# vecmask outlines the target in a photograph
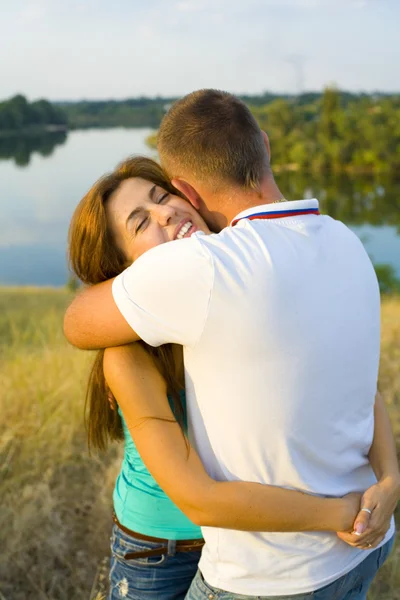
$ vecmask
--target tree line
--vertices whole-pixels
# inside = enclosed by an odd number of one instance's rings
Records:
[[[342,92],[334,88],[327,88],[322,94],[310,93],[297,96],[280,96],[267,95],[262,98],[247,96],[243,98],[247,103],[262,129],[266,131],[270,139],[272,152],[272,162],[275,172],[284,171],[312,172],[317,174],[346,172],[363,174],[386,173],[398,174],[400,166],[400,94],[392,95],[377,94],[373,95],[362,94],[358,95]],[[156,148],[156,133],[149,136],[147,141],[150,147]]]
[[[272,162],[275,170],[298,171],[320,173],[400,173],[400,94],[354,94],[327,87],[322,93],[306,93],[295,96],[266,93],[241,97],[248,104],[260,125],[269,134],[272,150]],[[25,131],[33,127],[64,126],[70,129],[79,129],[93,127],[150,127],[157,130],[163,116],[175,98],[162,97],[152,98],[143,97],[121,100],[67,102],[51,103],[45,99],[29,103],[23,95],[17,95],[7,101],[0,102],[0,133]],[[154,136],[149,141],[153,146],[156,142]]]
[[[25,131],[32,128],[43,128],[51,126],[67,126],[67,117],[62,109],[46,100],[42,99],[30,103],[23,95],[18,94],[10,99],[5,101],[0,102],[0,132],[18,132]]]
[[[268,104],[261,106],[250,105],[253,113],[261,126],[268,133],[271,143],[273,164],[278,168],[320,173],[326,172],[339,173],[344,171],[362,173],[399,173],[400,161],[400,95],[373,95],[349,96],[333,88],[328,88],[320,96],[302,104],[294,99],[277,99]]]
[[[122,100],[116,100],[94,101],[86,100],[75,102],[63,102],[58,105],[63,110],[67,117],[69,125],[72,129],[80,129],[96,127],[145,127],[158,128],[163,117],[168,107],[176,98],[166,98],[158,97],[154,98],[141,97]]]

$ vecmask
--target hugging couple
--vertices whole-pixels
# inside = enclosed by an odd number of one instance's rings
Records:
[[[277,599],[364,600],[372,579],[389,554],[394,540],[393,513],[399,497],[400,479],[389,419],[377,386],[380,345],[380,297],[374,269],[359,239],[342,223],[320,213],[317,199],[289,200],[283,198],[271,171],[269,142],[246,106],[236,96],[215,90],[199,90],[176,102],[163,119],[157,141],[162,167],[146,157],[131,157],[95,183],[76,209],[70,228],[70,260],[75,273],[88,287],[74,299],[65,316],[65,335],[76,347],[99,350],[89,382],[87,414],[90,444],[102,448],[112,439],[124,439],[125,454],[114,492],[114,522],[111,542],[110,599],[189,600]]]

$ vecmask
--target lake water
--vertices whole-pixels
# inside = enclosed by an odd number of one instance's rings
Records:
[[[144,143],[151,129],[117,129],[76,131],[23,140],[16,138],[8,141],[0,139],[0,197],[1,209],[0,232],[0,285],[64,285],[68,278],[66,259],[66,243],[69,221],[76,205],[95,180],[105,172],[111,170],[119,161],[132,154],[155,155]],[[400,185],[386,179],[370,179],[361,177],[343,178],[320,178],[301,176],[293,173],[278,175],[277,180],[286,198],[317,197],[320,201],[321,211],[341,219],[353,229],[362,240],[374,262],[392,265],[400,278]]]

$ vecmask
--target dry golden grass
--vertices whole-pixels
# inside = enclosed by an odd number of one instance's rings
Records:
[[[63,337],[61,326],[63,312],[70,298],[64,290],[20,290],[0,289],[0,357],[1,361],[0,476],[1,509],[0,514],[1,547],[0,558],[0,591],[6,600],[63,600],[94,598],[99,587],[102,561],[108,554],[108,537],[111,526],[111,493],[117,468],[116,449],[100,458],[88,456],[82,417],[84,386],[91,357],[68,346]]]
[[[398,455],[400,457],[400,297],[384,298],[382,305],[381,361],[380,369],[379,386],[387,403],[397,443]],[[373,585],[369,596],[369,600],[400,600],[400,535],[397,534],[397,544],[390,558],[379,573]],[[400,513],[398,509],[397,516],[398,522]]]
[[[105,455],[88,457],[82,419],[84,388],[91,356],[68,347],[63,337],[61,325],[63,312],[71,297],[66,291],[51,289],[21,289],[0,288],[0,499],[0,600],[101,600],[106,583],[112,490],[119,463],[119,449],[115,447]],[[400,299],[394,298],[383,301],[381,387],[387,400],[400,446]],[[400,544],[378,577],[370,596],[371,600],[400,600]]]

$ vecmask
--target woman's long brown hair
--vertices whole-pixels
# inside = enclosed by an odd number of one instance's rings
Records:
[[[83,283],[93,285],[114,277],[123,271],[128,265],[123,254],[117,247],[109,229],[106,214],[106,204],[112,193],[116,191],[125,179],[137,177],[147,180],[176,195],[180,195],[172,185],[162,169],[156,162],[146,157],[139,156],[125,160],[111,173],[100,178],[83,198],[74,212],[69,231],[69,257],[71,269]],[[103,369],[104,349],[97,352],[89,378],[85,406],[85,421],[88,437],[89,448],[106,449],[109,441],[123,439],[122,422],[105,380]],[[180,393],[184,388],[183,376],[174,357],[173,349],[170,344],[154,348],[142,342],[137,342],[142,344],[151,355],[166,383],[168,393],[172,398],[175,417],[183,428],[184,414]]]

